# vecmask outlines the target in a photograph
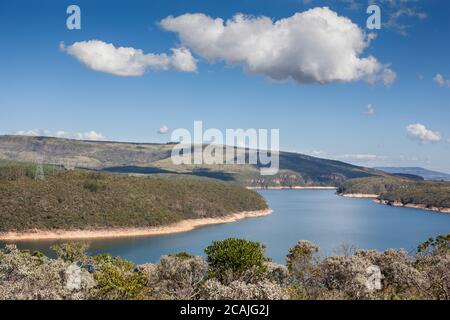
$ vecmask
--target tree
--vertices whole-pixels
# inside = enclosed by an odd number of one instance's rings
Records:
[[[261,276],[265,272],[266,268],[264,262],[267,260],[265,256],[265,246],[257,242],[234,238],[230,238],[222,241],[215,241],[209,246],[205,250],[210,269],[209,271],[210,277],[214,277],[223,282],[227,282],[238,279],[244,280],[250,282]]]
[[[65,261],[70,262],[74,262],[79,261],[84,257],[85,253],[89,246],[88,244],[80,242],[74,242],[70,243],[67,243],[59,244],[51,246],[51,249],[56,253],[59,258]]]

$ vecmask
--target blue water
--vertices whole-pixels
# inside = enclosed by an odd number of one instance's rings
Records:
[[[434,213],[416,209],[398,208],[377,204],[367,199],[350,199],[337,196],[334,191],[324,190],[265,190],[260,192],[274,211],[272,215],[259,218],[249,219],[227,224],[207,226],[189,232],[162,236],[97,240],[91,241],[90,254],[106,252],[131,260],[136,263],[157,262],[162,255],[184,251],[198,255],[203,255],[203,250],[214,240],[236,237],[259,241],[267,245],[267,255],[277,262],[284,263],[287,252],[298,240],[305,239],[320,245],[322,255],[332,254],[343,243],[354,244],[359,247],[383,250],[387,248],[403,248],[409,251],[415,250],[418,243],[432,236],[450,233],[450,214]],[[19,242],[18,247],[49,252],[48,247],[56,241]]]

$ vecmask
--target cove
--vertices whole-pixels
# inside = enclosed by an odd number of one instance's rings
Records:
[[[308,240],[320,246],[322,255],[332,255],[341,244],[354,244],[361,248],[384,250],[388,248],[402,248],[411,253],[419,243],[434,235],[450,233],[450,214],[431,212],[408,208],[398,208],[374,203],[368,199],[360,199],[344,198],[336,195],[334,190],[258,190],[274,211],[271,215],[258,218],[242,220],[227,224],[205,226],[195,230],[183,233],[159,236],[92,240],[89,254],[108,253],[132,260],[136,263],[157,262],[162,255],[184,251],[197,255],[203,255],[203,250],[214,240],[236,237],[263,242],[267,246],[266,252],[275,262],[284,263],[289,249],[299,240]],[[41,250],[48,255],[52,252],[48,249],[52,244],[65,241],[25,241],[16,243],[20,249]]]

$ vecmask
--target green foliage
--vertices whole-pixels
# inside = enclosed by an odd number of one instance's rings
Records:
[[[168,255],[171,257],[172,257],[180,259],[189,259],[194,258],[194,256],[184,251],[182,252],[177,253]]]
[[[0,160],[0,181],[17,181],[21,179],[35,179],[36,172],[37,168],[35,163],[27,163],[10,161]],[[44,176],[49,177],[56,175],[64,171],[64,169],[59,166],[55,165],[43,165]]]
[[[362,249],[347,255],[329,256],[322,259],[317,258],[318,247],[307,241],[300,241],[288,252],[288,267],[265,262],[264,247],[259,243],[233,238],[214,242],[206,249],[209,263],[200,257],[194,257],[185,252],[170,256],[163,256],[158,264],[147,264],[136,266],[130,261],[107,254],[81,257],[81,289],[68,291],[66,287],[66,273],[72,261],[59,259],[50,259],[40,254],[32,254],[27,250],[18,250],[15,245],[8,245],[0,251],[0,299],[99,299],[103,300],[178,299],[186,300],[197,299],[273,300],[280,299],[321,300],[325,299],[340,300],[408,300],[417,299],[450,300],[450,256],[449,245],[450,235],[442,235],[430,239],[420,245],[417,255],[408,255],[404,250],[390,249],[383,252]],[[371,266],[378,266],[382,276],[381,287],[373,290],[366,286],[370,276],[366,270]],[[258,281],[246,281],[242,276],[250,271],[253,275],[259,269]],[[80,251],[63,245],[61,251]],[[225,277],[232,271],[234,278]]]
[[[290,249],[287,258],[287,265],[289,270],[293,270],[296,266],[299,262],[300,264],[305,265],[312,263],[314,257],[319,251],[319,247],[314,245],[308,241],[299,241],[294,247]]]
[[[106,190],[106,186],[102,184],[95,181],[87,181],[83,184],[83,188],[84,188],[92,192],[98,192]]]
[[[112,257],[111,255],[103,254],[93,258],[97,264],[97,268],[95,272],[94,277],[97,283],[93,296],[94,299],[111,300],[138,300],[149,299],[150,295],[150,290],[147,286],[147,277],[141,272],[134,270],[132,262],[118,257]]]
[[[47,230],[74,230],[112,228],[150,227],[165,225],[187,219],[211,217],[219,217],[236,212],[261,210],[267,208],[265,201],[258,193],[233,184],[211,179],[178,175],[171,175],[144,177],[127,176],[127,175],[76,170],[62,172],[56,175],[47,177],[43,181],[26,178],[10,181],[0,181],[0,232],[10,231]]]
[[[58,244],[51,246],[51,248],[56,254],[59,258],[65,261],[72,262],[74,262],[82,260],[85,254],[85,253],[89,246],[88,244],[80,242],[72,242],[68,243]]]
[[[36,257],[40,259],[44,258],[45,256],[45,254],[40,251],[34,251],[32,254],[32,256]]]
[[[450,182],[426,181],[421,181],[390,176],[392,177],[378,177],[362,178],[349,180],[342,184],[338,190],[339,193],[348,194],[356,193],[369,194],[375,194],[380,195],[380,199],[389,203],[398,202],[404,204],[423,205],[426,207],[450,208]]]
[[[435,238],[430,237],[427,241],[423,242],[418,246],[417,251],[420,254],[430,254],[438,252],[446,253],[444,252],[450,252],[450,234],[446,234],[448,235],[440,235]]]
[[[233,181],[242,185],[257,187],[280,186],[288,187],[295,186],[322,185],[335,186],[344,181],[353,178],[386,175],[382,172],[328,159],[321,159],[296,153],[280,152],[279,157],[280,172],[273,176],[261,176],[259,169],[264,165],[225,165],[221,164],[207,165],[174,165],[170,159],[172,144],[148,144],[97,142],[78,141],[45,137],[0,136],[0,154],[9,160],[24,159],[35,160],[39,155],[37,147],[45,146],[46,154],[49,158],[56,158],[72,160],[82,157],[86,167],[109,168],[116,172],[129,173],[144,173],[149,169],[155,171],[162,171],[183,174],[189,174],[219,179],[225,181]]]
[[[301,288],[299,292],[309,286],[310,286],[315,277],[318,272],[316,255],[319,251],[319,247],[315,245],[308,241],[299,241],[294,247],[290,249],[287,258],[287,266],[290,274],[294,276]]]
[[[210,276],[215,277],[221,281],[226,281],[225,277],[231,273],[234,278],[238,278],[248,272],[252,272],[259,276],[265,272],[266,268],[264,264],[266,260],[265,253],[265,246],[257,242],[234,238],[229,238],[222,241],[215,241],[209,246],[205,250],[210,268]]]

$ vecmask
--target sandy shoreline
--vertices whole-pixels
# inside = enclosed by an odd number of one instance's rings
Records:
[[[93,230],[70,230],[48,231],[37,230],[25,232],[10,232],[0,233],[0,240],[5,241],[45,240],[65,240],[80,239],[113,238],[143,236],[153,236],[177,233],[186,232],[204,226],[208,225],[230,223],[243,219],[261,217],[271,214],[274,210],[266,209],[265,210],[240,212],[216,218],[211,218],[189,219],[165,226],[145,228],[127,228],[115,229]]]
[[[450,208],[434,207],[427,207],[426,205],[418,204],[403,204],[402,202],[398,201],[392,201],[377,199],[381,196],[380,195],[372,194],[338,194],[341,196],[349,198],[364,198],[373,199],[372,201],[378,204],[389,205],[394,207],[407,208],[411,208],[429,211],[435,212],[446,213],[450,213]]]
[[[394,207],[409,208],[424,210],[428,211],[444,213],[450,213],[450,208],[436,207],[427,207],[426,205],[416,204],[402,204],[404,203],[398,201],[394,201],[394,202],[386,200],[374,199],[373,201],[376,203],[380,204],[389,205]]]
[[[341,196],[349,198],[377,198],[381,195],[373,194],[365,194],[360,193],[356,194],[338,194]]]
[[[254,190],[334,190],[338,189],[336,187],[328,186],[294,186],[290,187],[247,187],[247,189]]]

